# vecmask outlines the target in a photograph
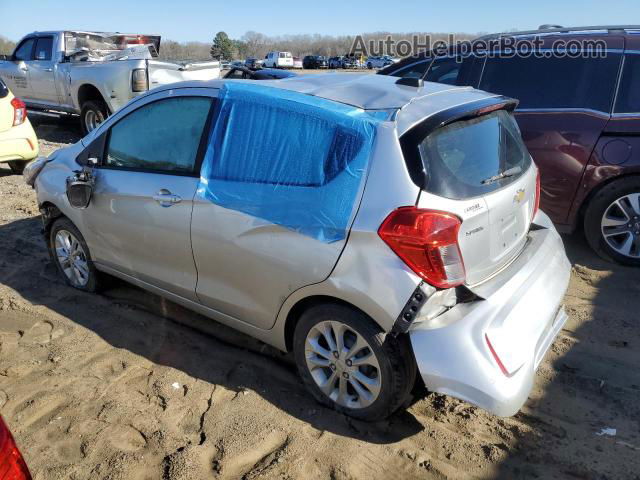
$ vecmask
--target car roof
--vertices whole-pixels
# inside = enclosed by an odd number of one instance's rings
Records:
[[[399,78],[383,75],[339,73],[297,75],[290,78],[274,80],[263,80],[259,82],[261,87],[267,86],[296,92],[321,98],[367,110],[384,110],[399,111],[389,117],[395,119],[398,127],[398,133],[401,134],[417,122],[441,111],[481,100],[495,98],[500,96],[469,87],[461,87],[429,82],[425,82],[418,88],[397,83]],[[218,79],[220,80],[183,82],[156,87],[150,93],[178,88],[222,88],[226,82],[243,82],[255,85],[255,81],[236,79],[232,80]]]

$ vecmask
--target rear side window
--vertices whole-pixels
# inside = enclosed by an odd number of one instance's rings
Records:
[[[300,93],[260,86],[256,84],[227,82],[219,94],[220,107],[200,176],[205,180],[204,197],[214,203],[227,209],[239,211],[327,243],[345,239],[367,168],[375,137],[377,120],[362,110]]]
[[[545,58],[523,57],[505,58],[493,58],[487,59],[480,88],[484,90],[518,99],[520,109],[536,109],[581,108],[610,113],[621,58],[619,54],[609,52],[605,58],[563,58],[559,57]]]
[[[521,139],[519,130],[511,115],[504,110],[466,121],[459,121],[438,129],[426,137],[419,145],[419,150],[426,174],[425,191],[451,199],[465,199],[486,194],[506,186],[522,175],[531,166],[531,158]],[[508,176],[501,179],[494,178],[506,172]]]
[[[105,166],[114,168],[184,174],[195,173],[196,158],[203,131],[211,105],[212,99],[205,97],[180,97],[160,100],[143,106],[126,116],[110,129]]]
[[[446,58],[438,58],[434,60],[424,80],[426,81],[446,84],[451,85],[457,85],[458,76],[463,63],[460,60],[453,57],[448,57]]]
[[[640,55],[628,55],[625,59],[624,69],[619,88],[615,109],[615,113],[640,113],[640,88],[637,87],[640,85]]]
[[[34,38],[30,38],[21,43],[15,51],[13,58],[20,61],[26,61],[31,60],[32,56],[31,56],[35,40]]]
[[[34,59],[41,61],[49,61],[52,59],[53,41],[53,37],[41,37],[37,39]]]
[[[423,78],[432,60],[433,59],[426,59],[413,64],[395,71],[390,74],[392,76],[406,78]]]
[[[7,96],[9,91],[7,86],[4,83],[0,77],[0,98],[3,98]]]

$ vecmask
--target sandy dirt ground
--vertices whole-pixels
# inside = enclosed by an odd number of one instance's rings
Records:
[[[570,319],[539,369],[534,389],[523,410],[512,418],[497,418],[466,403],[432,393],[386,421],[372,424],[355,421],[317,405],[305,391],[289,359],[251,339],[127,284],[116,282],[101,295],[84,294],[62,285],[46,255],[34,193],[6,168],[0,166],[0,411],[11,427],[36,480],[63,479],[155,479],[276,478],[280,479],[507,478],[640,479],[640,272],[615,266],[593,257],[580,235],[564,239],[574,267],[566,303]],[[79,138],[73,126],[42,118],[35,123],[44,153]],[[616,429],[616,435],[598,435],[605,429]]]

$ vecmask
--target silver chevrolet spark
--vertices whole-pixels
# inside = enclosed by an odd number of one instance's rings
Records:
[[[50,254],[63,279],[74,288],[95,292],[104,274],[116,276],[293,354],[303,381],[317,400],[351,416],[368,420],[385,418],[405,403],[416,381],[423,381],[427,389],[460,398],[500,416],[515,415],[529,394],[537,367],[567,318],[561,306],[571,270],[560,238],[546,215],[538,209],[539,176],[511,114],[516,101],[477,90],[384,76],[326,74],[255,83],[233,80],[176,84],[157,88],[129,103],[81,141],[29,165],[24,177],[36,190]]]

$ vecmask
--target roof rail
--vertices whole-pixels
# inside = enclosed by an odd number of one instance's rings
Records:
[[[572,27],[564,27],[556,25],[541,25],[538,30],[506,32],[485,35],[478,38],[483,40],[502,37],[531,35],[555,33],[588,32],[593,31],[606,31],[610,34],[621,33],[625,33],[631,30],[640,31],[640,25],[612,25]]]

